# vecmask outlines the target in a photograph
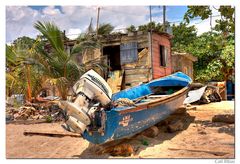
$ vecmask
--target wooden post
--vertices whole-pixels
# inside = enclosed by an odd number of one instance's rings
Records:
[[[165,28],[166,18],[166,6],[163,6],[163,32],[166,32],[166,26]]]
[[[100,11],[100,7],[98,7],[97,10],[97,23],[96,32],[96,36],[98,36],[98,32],[99,24],[99,17]]]
[[[150,80],[154,79],[153,78],[153,57],[152,42],[152,25],[150,31],[149,36],[149,40],[150,54],[151,63],[150,76]],[[149,6],[149,10],[150,14],[149,12],[150,16],[150,23],[152,23],[152,15],[151,6]]]

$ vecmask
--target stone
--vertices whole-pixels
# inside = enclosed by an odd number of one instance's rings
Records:
[[[212,118],[212,122],[218,122],[229,123],[230,124],[235,123],[235,115],[233,114],[221,114],[217,115],[214,115]]]
[[[179,108],[175,110],[173,114],[185,114],[186,112],[186,107],[184,106],[183,106],[179,107]]]
[[[99,155],[101,155],[107,153],[111,155],[112,156],[126,156],[124,157],[130,156],[134,153],[134,149],[132,145],[128,144],[121,144],[117,145],[103,148],[101,148],[95,152]]]
[[[159,129],[155,126],[153,126],[149,128],[142,132],[142,136],[143,135],[147,137],[152,138],[156,137],[159,133]]]
[[[134,150],[132,146],[133,145],[127,144],[123,144],[115,146],[112,152],[109,153],[113,156],[132,156],[130,155],[134,153]]]
[[[181,120],[178,120],[171,122],[168,126],[167,128],[168,132],[173,133],[174,132],[183,130],[184,124]]]

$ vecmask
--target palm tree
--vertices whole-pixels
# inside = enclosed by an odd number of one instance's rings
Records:
[[[64,37],[61,32],[56,25],[52,24],[54,23],[46,22],[43,23],[39,21],[33,26],[39,31],[40,31],[42,35],[46,38],[48,42],[51,47],[50,53],[45,50],[43,44],[39,44],[37,47],[37,52],[38,52],[35,57],[35,59],[37,59],[39,65],[42,69],[44,73],[46,79],[56,85],[60,94],[63,99],[67,99],[67,94],[69,87],[73,85],[78,79],[80,77],[81,71],[81,70],[73,60],[71,60],[72,55],[77,52],[76,50],[72,51],[73,52],[68,53],[64,46]]]
[[[70,52],[65,49],[64,44],[64,38],[63,34],[55,24],[48,22],[43,22],[38,21],[34,26],[43,36],[47,40],[50,47],[50,52],[45,51],[43,44],[39,44],[36,48],[37,54],[36,52],[35,58],[38,62],[39,67],[41,67],[44,74],[45,79],[56,85],[63,99],[66,99],[68,89],[79,79],[80,75],[90,69],[100,68],[102,71],[107,66],[98,61],[89,61],[91,62],[77,64],[74,59],[75,55],[78,54],[83,55],[93,51],[97,48],[101,48],[101,44],[99,39],[95,36],[95,31],[88,32],[79,36],[76,43],[73,48]],[[99,35],[109,34],[113,30],[113,26],[109,24],[102,24],[99,28]]]
[[[26,92],[27,94],[27,98],[30,102],[33,94],[35,96],[37,92],[41,87],[41,84],[40,79],[41,75],[38,71],[37,65],[35,65],[35,60],[32,53],[26,46],[30,46],[29,44],[22,47],[22,45],[18,43],[17,44],[16,41],[14,46],[7,46],[6,44],[6,73],[7,95],[11,97],[11,94],[18,94]],[[26,38],[22,38],[25,40],[26,40]]]

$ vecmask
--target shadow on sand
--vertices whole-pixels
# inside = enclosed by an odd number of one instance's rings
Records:
[[[218,128],[218,133],[224,133],[228,134],[232,136],[235,136],[235,128],[234,124],[232,124],[221,122],[213,122],[209,120],[205,120],[201,121],[199,120],[194,122],[201,125],[201,126],[208,127],[214,127]]]
[[[183,131],[187,129],[192,122],[194,122],[195,118],[194,116],[190,116],[188,113],[184,113],[180,115],[179,114],[175,115],[174,114],[170,116],[166,119],[155,125],[159,130],[159,132],[157,136],[153,138],[150,138],[143,135],[143,132],[136,135],[128,139],[124,139],[107,143],[103,145],[98,145],[92,144],[90,143],[88,147],[79,155],[76,155],[72,156],[73,158],[92,159],[97,159],[108,158],[113,156],[110,149],[117,145],[125,144],[126,145],[131,145],[133,149],[133,155],[137,157],[140,153],[140,152],[150,147],[153,147],[162,143],[167,140],[170,140]],[[169,133],[168,128],[168,123],[179,119],[183,122],[183,126],[181,131],[177,131],[175,132]],[[132,158],[132,156],[127,156],[128,152],[127,152],[129,148],[126,148],[122,150],[126,152],[120,152],[121,155],[116,157],[121,158],[125,156],[125,158]],[[123,154],[126,153],[126,156]]]

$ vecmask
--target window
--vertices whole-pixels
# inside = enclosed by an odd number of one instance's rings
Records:
[[[167,65],[168,52],[168,48],[165,47],[161,45],[159,46],[160,56],[160,66],[166,67]]]
[[[129,63],[136,62],[138,58],[138,54],[137,43],[135,42],[132,42],[128,43],[124,43],[120,45],[120,55],[121,65],[124,64]]]

